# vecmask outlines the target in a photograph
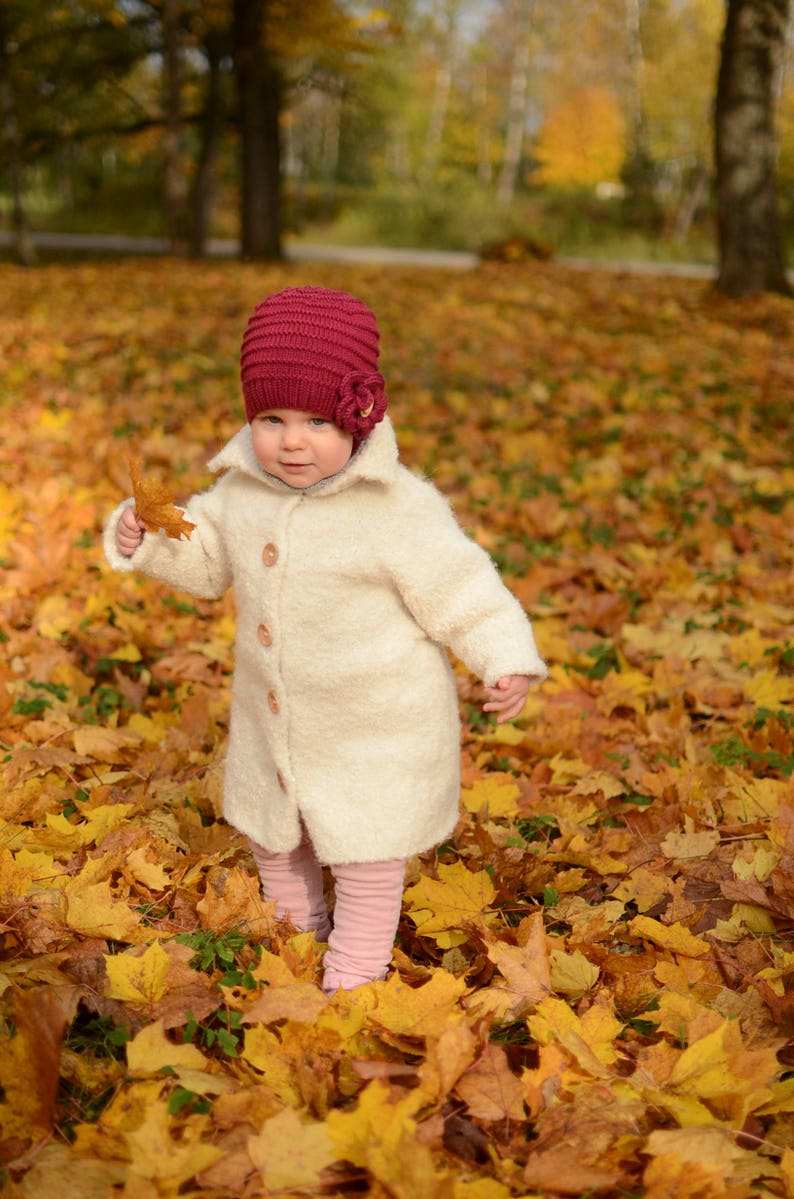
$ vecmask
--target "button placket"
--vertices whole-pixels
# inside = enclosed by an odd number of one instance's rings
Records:
[[[262,552],[262,561],[265,567],[274,567],[278,561],[279,555],[278,547],[274,542],[270,541],[264,545]],[[257,634],[260,643],[267,648],[271,647],[273,642],[272,628],[265,622],[261,622],[258,627]],[[280,707],[278,696],[274,690],[269,690],[267,697],[268,707],[273,714],[278,714]]]

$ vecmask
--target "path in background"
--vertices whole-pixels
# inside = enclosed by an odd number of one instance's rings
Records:
[[[478,255],[466,252],[401,248],[341,246],[330,246],[296,243],[286,243],[284,250],[287,260],[373,264],[466,270],[476,267],[481,261]],[[44,249],[84,251],[114,254],[166,255],[169,251],[169,243],[165,238],[57,233],[35,233],[30,235],[34,246]],[[614,272],[699,278],[714,278],[717,272],[713,266],[701,264],[630,261],[617,262],[574,257],[560,256],[553,259],[555,263],[583,270],[609,270]],[[208,257],[235,258],[239,252],[239,243],[232,239],[210,239],[207,244]],[[12,246],[14,238],[10,232],[0,230],[0,246]]]

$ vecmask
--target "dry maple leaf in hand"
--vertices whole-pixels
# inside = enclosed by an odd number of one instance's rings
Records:
[[[136,459],[129,459],[129,466],[136,514],[143,521],[146,531],[155,532],[162,529],[169,538],[180,539],[184,536],[189,539],[195,525],[184,518],[183,514],[174,504],[174,496],[165,484],[150,478],[144,478],[141,473],[141,462]]]

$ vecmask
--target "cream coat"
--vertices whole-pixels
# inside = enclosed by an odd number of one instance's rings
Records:
[[[452,832],[458,816],[460,739],[457,693],[445,645],[488,685],[507,673],[545,677],[528,618],[502,582],[488,555],[463,532],[437,489],[400,466],[393,430],[386,417],[342,472],[305,490],[294,489],[263,473],[254,456],[249,427],[245,426],[209,464],[223,475],[210,490],[191,499],[185,513],[197,525],[189,542],[148,534],[131,559],[117,552],[114,531],[123,505],[112,515],[105,532],[105,555],[119,571],[140,571],[200,597],[216,598],[233,585],[237,609],[237,638],[230,735],[224,786],[224,815],[231,824],[271,851],[287,851],[299,844],[301,817],[321,861],[333,863],[406,857],[438,843]]]

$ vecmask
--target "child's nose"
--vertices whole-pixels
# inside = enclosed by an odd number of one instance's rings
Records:
[[[302,425],[296,424],[285,424],[283,431],[283,444],[289,448],[296,448],[301,446],[303,441],[303,432]]]

